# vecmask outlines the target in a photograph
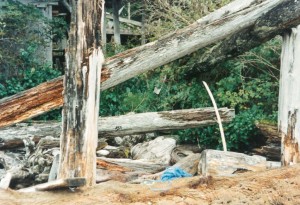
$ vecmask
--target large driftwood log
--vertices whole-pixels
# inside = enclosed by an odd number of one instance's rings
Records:
[[[288,165],[296,163],[300,163],[300,149],[299,145],[300,139],[300,114],[299,110],[300,104],[300,94],[299,90],[300,84],[300,57],[299,59],[300,51],[300,26],[296,27],[298,28],[293,28],[290,32],[285,34],[283,40],[281,60],[280,90],[279,93],[279,110],[278,114],[279,118],[278,126],[279,124],[279,132],[282,138],[282,157],[281,161],[283,165]]]
[[[244,52],[256,46],[262,41],[266,41],[281,33],[285,30],[300,24],[300,1],[271,0],[251,0],[247,1],[241,0],[237,0],[214,12],[183,29],[172,33],[154,42],[129,50],[107,59],[102,69],[101,90],[105,90],[140,74],[156,68],[193,52],[202,48],[206,48],[219,42],[224,42],[213,48],[213,54],[209,53],[205,54],[201,60],[201,64],[209,64],[222,62],[225,58],[235,56]],[[0,127],[7,126],[33,117],[48,111],[62,106],[62,77],[48,83],[44,83],[37,87],[23,92],[17,95],[0,100],[0,108],[2,112],[0,116]],[[213,61],[209,56],[214,54]],[[47,85],[50,83],[52,86]]]
[[[172,111],[154,112],[137,114],[133,114],[120,116],[99,118],[98,123],[98,132],[100,137],[120,136],[136,134],[156,131],[184,129],[189,128],[193,128],[216,123],[215,116],[213,108],[201,108],[197,109],[177,110]],[[8,127],[0,129],[0,150],[14,148],[24,146],[23,140],[29,137],[33,138],[32,140],[36,143],[42,138],[46,136],[59,137],[61,133],[61,123],[53,122],[48,122],[46,123],[35,123],[28,125],[23,123],[17,126]],[[220,108],[219,111],[224,122],[228,122],[232,120],[234,116],[234,109]]]
[[[201,153],[201,157],[198,168],[198,175],[202,174],[204,176],[210,176],[208,175],[217,176],[232,176],[240,172],[251,171],[256,171],[263,170],[267,169],[267,162],[265,157],[257,156],[251,156],[240,153],[232,152],[227,152],[215,150],[205,150]]]

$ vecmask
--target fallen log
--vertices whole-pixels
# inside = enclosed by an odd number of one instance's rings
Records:
[[[200,108],[198,109],[193,109],[169,111],[134,114],[111,117],[99,118],[98,127],[99,136],[105,137],[121,136],[165,130],[173,130],[191,128],[214,124],[216,123],[215,116],[213,108]],[[61,123],[53,122],[49,122],[45,123],[34,123],[27,125],[22,123],[20,126],[15,126],[2,128],[0,134],[0,150],[20,147],[24,146],[23,139],[30,137],[36,144],[42,138],[46,136],[59,137],[61,133]],[[220,108],[219,111],[224,122],[230,122],[234,116],[234,109]]]
[[[260,139],[259,146],[261,147],[257,147],[251,150],[252,154],[260,155],[266,157],[268,161],[269,160],[280,161],[281,157],[281,138],[279,134],[277,126],[272,124],[263,122],[258,122],[260,123],[256,123],[256,127],[258,128],[262,135],[262,138]]]
[[[107,59],[102,69],[101,90],[105,90],[140,74],[156,68],[200,49],[209,47],[219,42],[228,42],[213,48],[213,54],[221,57],[213,59],[214,63],[219,63],[228,57],[236,56],[250,49],[255,47],[261,42],[266,41],[283,32],[285,30],[300,24],[300,1],[271,0],[251,0],[247,1],[241,0],[237,0],[201,19],[189,26],[165,36],[158,40],[129,50]],[[33,117],[48,111],[62,106],[62,76],[49,82],[44,83],[39,86],[10,97],[0,100],[0,108],[2,112],[0,116],[0,127],[4,127]],[[205,61],[213,62],[209,57],[211,53],[205,55],[201,61],[202,65]]]
[[[267,169],[267,161],[265,157],[257,156],[250,156],[245,154],[233,152],[227,152],[216,150],[205,150],[201,153],[201,157],[198,168],[198,174],[200,175],[207,176],[211,175],[212,176],[232,176],[239,173],[250,171],[259,171]]]
[[[280,161],[281,159],[281,147],[279,143],[279,145],[274,144],[270,144],[257,148],[252,149],[252,152],[255,154],[260,155],[265,157],[269,160]]]
[[[279,145],[280,147],[281,142],[281,138],[279,134],[277,125],[270,124],[266,123],[256,123],[256,127],[259,129],[262,134],[265,139],[266,137],[266,144],[274,143]]]
[[[130,170],[143,172],[148,173],[156,173],[161,171],[165,169],[170,164],[166,164],[156,163],[150,162],[146,160],[140,160],[122,159],[117,159],[101,157],[97,157],[97,163],[99,159],[100,161],[101,162],[112,163],[120,166]]]

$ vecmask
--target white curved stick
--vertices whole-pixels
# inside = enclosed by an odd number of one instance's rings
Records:
[[[220,116],[216,103],[212,94],[206,82],[204,81],[202,81],[209,95],[214,107],[218,122],[221,136],[223,147],[223,149],[226,153],[227,149],[226,141],[225,139],[224,132]]]

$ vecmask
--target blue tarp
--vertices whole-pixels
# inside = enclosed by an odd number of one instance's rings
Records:
[[[192,175],[190,174],[178,167],[173,167],[166,169],[163,173],[161,177],[161,181],[169,181],[177,178],[188,177],[192,177]]]

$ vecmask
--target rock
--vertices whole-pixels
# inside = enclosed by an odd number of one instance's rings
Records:
[[[96,153],[98,157],[105,156],[109,155],[110,152],[107,150],[100,150],[96,152]]]
[[[122,145],[122,144],[124,140],[120,137],[115,137],[114,139],[116,144],[118,145]]]
[[[166,138],[162,136],[151,141],[137,144],[131,150],[131,155],[133,159],[141,159],[153,162],[165,164],[170,164],[171,154],[172,150],[175,148],[176,144],[176,140],[172,138]]]
[[[142,142],[147,141],[147,135],[149,134],[137,134],[135,135],[131,135],[119,136],[112,138],[108,138],[107,140],[108,144],[115,146],[120,146],[131,147],[137,144]]]

